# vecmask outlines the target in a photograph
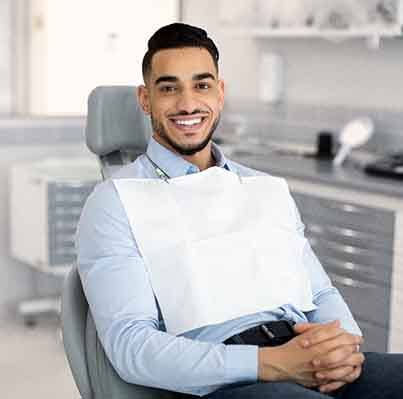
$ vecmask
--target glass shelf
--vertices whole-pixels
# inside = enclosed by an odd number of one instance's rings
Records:
[[[398,37],[402,35],[402,27],[398,25],[392,28],[388,28],[377,26],[372,26],[360,28],[343,30],[308,28],[277,28],[255,27],[223,27],[222,29],[225,34],[240,38],[245,37],[250,37],[261,38],[268,37],[291,38],[312,38],[316,37],[331,38],[363,38],[375,36],[382,37]]]
[[[238,1],[237,6],[230,9],[226,6],[227,0],[222,0],[222,5],[219,12],[221,29],[224,33],[236,37],[241,37],[263,38],[268,37],[291,38],[313,38],[320,37],[332,39],[363,38],[369,38],[397,37],[402,36],[403,16],[403,0],[381,0],[369,2],[365,0],[351,0],[351,4],[343,0],[336,0],[326,3],[316,0],[296,0],[285,3],[279,0],[253,0],[249,3]]]

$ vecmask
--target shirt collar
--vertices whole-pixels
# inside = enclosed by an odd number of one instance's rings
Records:
[[[159,168],[172,178],[182,176],[188,174],[200,172],[199,168],[195,165],[182,158],[180,155],[173,152],[159,143],[152,137],[151,137],[148,144],[146,153]],[[231,171],[230,165],[229,164],[220,148],[214,143],[212,143],[212,152],[216,162],[216,166],[225,168]]]

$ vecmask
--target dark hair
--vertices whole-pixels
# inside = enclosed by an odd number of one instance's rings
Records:
[[[174,23],[169,25],[162,27],[154,33],[148,42],[148,49],[143,59],[142,66],[142,71],[144,80],[151,69],[151,65],[154,54],[161,50],[165,49],[189,47],[197,47],[206,49],[212,57],[216,68],[218,72],[219,51],[211,38],[209,38],[206,31],[197,27],[181,23]]]

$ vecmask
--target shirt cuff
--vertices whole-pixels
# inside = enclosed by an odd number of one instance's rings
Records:
[[[232,383],[246,381],[256,382],[258,378],[258,351],[259,347],[254,345],[226,345],[225,360],[225,370],[227,383]]]

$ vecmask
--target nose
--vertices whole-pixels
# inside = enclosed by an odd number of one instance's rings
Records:
[[[186,89],[182,90],[178,98],[177,103],[177,108],[178,112],[185,112],[189,114],[199,109],[197,99],[194,93],[190,90]]]

